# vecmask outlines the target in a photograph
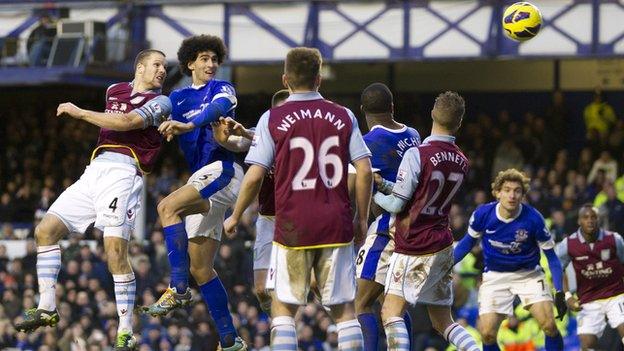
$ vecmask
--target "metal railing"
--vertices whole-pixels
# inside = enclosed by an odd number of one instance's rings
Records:
[[[53,67],[64,66],[76,67],[91,64],[114,64],[132,61],[131,48],[127,39],[122,39],[95,37],[89,37],[74,34],[40,38],[33,40],[11,37],[0,37],[0,67]]]

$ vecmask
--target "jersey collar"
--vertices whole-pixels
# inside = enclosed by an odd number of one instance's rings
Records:
[[[303,101],[314,100],[323,99],[323,98],[320,93],[316,92],[307,92],[303,93],[293,93],[288,97],[287,101]]]
[[[450,143],[454,144],[455,142],[455,137],[450,135],[449,135],[432,134],[423,141],[423,143],[425,143],[433,141],[438,141]]]
[[[407,130],[407,126],[404,124],[402,124],[402,127],[398,129],[390,129],[381,125],[376,125],[369,129],[371,130],[371,131],[378,128],[381,129],[385,130],[392,133],[401,133],[406,131]]]
[[[131,89],[131,98],[134,97],[139,94],[151,94],[149,93],[155,94],[159,94],[161,91],[161,89],[154,89],[143,91],[134,91],[134,81],[130,81],[132,82],[128,82],[128,84]]]
[[[510,218],[504,218],[499,215],[499,211],[500,203],[497,203],[495,207],[495,211],[497,219],[502,222],[505,223],[509,223],[519,217],[523,210],[523,206],[524,205],[520,204],[519,210],[515,216]]]
[[[586,241],[583,234],[582,233],[580,227],[577,231],[578,235],[578,238],[581,243],[585,243]],[[603,229],[599,229],[599,233],[596,242],[603,240],[604,236],[604,231]]]

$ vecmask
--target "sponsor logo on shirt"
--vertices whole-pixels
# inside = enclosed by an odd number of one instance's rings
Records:
[[[406,176],[407,176],[407,171],[403,169],[399,169],[397,175],[397,179],[396,177],[397,182],[402,182],[404,181]]]

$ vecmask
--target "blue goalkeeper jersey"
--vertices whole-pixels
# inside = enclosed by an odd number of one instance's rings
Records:
[[[212,79],[205,85],[198,87],[191,86],[173,91],[170,95],[173,109],[171,114],[172,119],[186,123],[192,120],[199,115],[213,101],[218,98],[231,96],[235,96],[235,91],[233,86],[228,82],[216,79]],[[191,171],[194,172],[206,165],[216,161],[234,161],[234,154],[221,146],[214,140],[211,126],[209,124],[205,126],[200,127],[179,136],[179,144]],[[235,105],[227,112],[226,117],[234,117]]]
[[[468,234],[475,238],[482,238],[482,245],[485,264],[485,271],[512,272],[523,270],[533,270],[539,265],[540,255],[540,249],[545,250],[554,248],[554,242],[542,216],[537,210],[526,204],[521,204],[520,211],[516,218],[504,219],[498,215],[499,202],[492,202],[478,207],[471,216],[468,230]]]
[[[389,129],[379,125],[375,125],[363,138],[372,155],[371,160],[372,167],[383,178],[391,182],[395,182],[399,166],[401,163],[404,154],[409,148],[419,146],[421,141],[419,133],[413,128],[405,126],[400,129]],[[389,234],[391,218],[391,214],[385,211],[374,221],[377,226],[376,233],[381,234]]]

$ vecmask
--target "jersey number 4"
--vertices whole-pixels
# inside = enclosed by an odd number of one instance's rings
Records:
[[[431,174],[431,178],[430,182],[438,182],[437,188],[424,207],[421,212],[422,214],[431,215],[437,214],[439,215],[443,215],[443,210],[449,203],[460,187],[463,181],[464,175],[460,173],[452,172],[449,175],[447,179],[441,171],[434,170]],[[454,183],[453,187],[443,201],[439,198],[444,189],[446,181]]]
[[[332,147],[339,146],[339,136],[332,136],[325,139],[320,145],[317,155],[317,161],[319,169],[319,175],[325,186],[330,189],[334,188],[340,184],[343,176],[343,165],[339,155],[328,152]],[[308,175],[313,165],[316,152],[312,143],[306,137],[295,137],[290,140],[290,150],[297,149],[302,149],[304,153],[304,157],[302,165],[293,178],[292,183],[292,188],[294,191],[315,189],[317,178],[306,178]],[[334,173],[331,179],[327,173],[327,165],[333,166]]]

